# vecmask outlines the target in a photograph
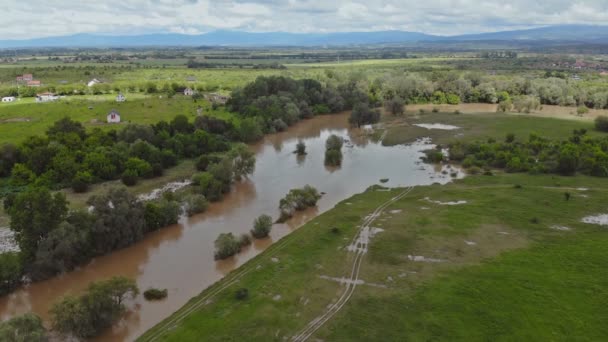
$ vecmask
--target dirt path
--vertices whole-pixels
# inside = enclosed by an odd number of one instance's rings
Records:
[[[338,312],[349,300],[352,296],[358,283],[361,265],[364,256],[367,252],[369,242],[370,226],[378,216],[379,217],[386,208],[395,202],[404,197],[414,188],[410,186],[398,195],[385,202],[381,205],[371,214],[365,218],[357,234],[353,239],[350,246],[355,248],[349,248],[355,252],[355,257],[352,264],[350,278],[346,283],[346,288],[339,299],[333,304],[322,314],[314,319],[300,332],[296,335],[292,337],[292,341],[305,341],[309,338]]]

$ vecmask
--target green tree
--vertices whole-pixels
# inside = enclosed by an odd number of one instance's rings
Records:
[[[6,321],[0,323],[0,341],[15,342],[45,342],[49,340],[47,332],[44,327],[41,318],[32,313],[27,313],[27,314],[16,316]]]
[[[138,241],[142,238],[145,231],[146,223],[144,216],[144,211],[143,204],[127,191],[123,186],[119,188],[111,188],[106,194],[93,196],[86,202],[92,207],[92,211],[94,218],[91,228],[92,254],[97,255],[101,255],[113,250],[128,246]]]
[[[20,285],[21,280],[23,273],[23,269],[19,253],[11,252],[6,252],[4,253],[0,253],[0,296],[7,294],[14,289]]]
[[[398,96],[394,96],[394,97],[384,102],[384,106],[385,110],[393,115],[401,115],[405,112],[404,101]]]
[[[215,259],[225,259],[230,257],[236,254],[241,250],[241,246],[237,238],[231,233],[221,233],[215,241],[214,243],[215,247]]]
[[[298,141],[297,145],[296,143],[296,148],[295,152],[298,156],[302,156],[307,154],[306,151],[306,146],[304,142],[302,141]]]
[[[355,125],[359,127],[366,124],[372,124],[378,122],[380,118],[380,114],[378,111],[370,109],[368,103],[359,103],[354,105],[349,121],[351,125]]]
[[[79,338],[91,338],[97,335],[109,327],[122,316],[126,309],[124,302],[128,297],[133,298],[137,295],[139,291],[134,281],[123,277],[114,277],[108,280],[91,283],[85,293],[78,297],[72,296],[66,296],[60,301],[54,304],[50,311],[53,330],[65,336],[73,335]]]
[[[33,260],[37,249],[40,242],[64,220],[68,212],[67,201],[62,193],[56,193],[53,195],[47,188],[41,187],[35,187],[27,190],[17,195],[12,204],[8,209],[8,213],[10,217],[10,226],[16,235],[16,239],[18,243],[25,261],[30,262]]]
[[[259,239],[264,238],[268,236],[272,228],[272,218],[268,215],[261,215],[254,220],[253,229],[251,230],[251,234],[254,238]]]
[[[243,177],[253,173],[255,166],[255,154],[251,151],[247,145],[241,144],[237,144],[230,152],[230,156],[232,157],[232,161],[233,165],[232,168],[234,175],[234,179],[239,180]]]

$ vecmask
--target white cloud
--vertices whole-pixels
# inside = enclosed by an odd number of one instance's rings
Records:
[[[262,31],[313,32],[362,31],[394,29],[449,35],[493,31],[556,24],[608,24],[608,0],[486,0],[360,0],[356,2],[343,0],[110,0],[77,2],[72,0],[3,0],[3,9],[0,28],[0,39],[15,39],[85,33],[130,34],[149,32],[175,32],[193,34],[219,29]]]

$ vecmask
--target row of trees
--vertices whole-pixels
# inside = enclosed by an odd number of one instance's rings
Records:
[[[514,134],[508,134],[504,142],[494,141],[452,144],[450,148],[450,159],[462,162],[463,166],[474,170],[494,168],[504,169],[509,172],[555,173],[565,175],[571,175],[579,172],[583,174],[602,177],[608,177],[608,138],[592,138],[586,135],[586,130],[582,129],[574,131],[571,137],[563,141],[557,141],[544,138],[532,133],[527,140],[522,142],[516,141]]]
[[[407,103],[457,104],[461,102],[474,103],[498,103],[522,96],[529,96],[538,100],[541,104],[571,106],[585,106],[599,109],[608,108],[608,91],[605,87],[592,85],[567,79],[552,77],[544,78],[540,77],[506,76],[489,75],[476,72],[463,73],[456,71],[438,71],[430,73],[417,73],[401,72],[384,75],[367,84],[364,79],[359,82],[361,88],[366,89],[373,101],[379,103],[396,98],[402,99]]]
[[[82,124],[66,117],[56,122],[48,130],[45,136],[35,136],[18,145],[6,144],[0,148],[0,177],[10,177],[10,184],[17,188],[32,184],[44,185],[54,189],[72,186],[75,191],[80,192],[86,191],[89,184],[121,178],[126,185],[134,185],[140,178],[150,178],[162,175],[164,169],[175,165],[180,158],[191,158],[203,155],[227,153],[233,141],[249,141],[257,139],[261,136],[260,128],[246,119],[239,125],[216,118],[200,116],[190,123],[186,116],[179,115],[169,122],[162,121],[153,125],[130,124],[120,131],[95,129],[87,132]]]
[[[79,296],[68,295],[53,305],[51,310],[52,330],[66,339],[84,339],[94,337],[109,327],[121,317],[126,310],[125,301],[136,296],[140,292],[134,281],[123,277],[114,277],[108,280],[91,283],[85,292]],[[31,312],[23,315],[14,317],[9,320],[0,323],[0,341],[31,342],[45,342],[50,340],[51,333],[44,328],[41,318]]]

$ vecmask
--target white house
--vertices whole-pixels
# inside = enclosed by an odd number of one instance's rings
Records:
[[[48,92],[44,92],[36,95],[36,102],[47,102],[54,101],[60,98],[59,97],[53,93]]]
[[[93,79],[86,84],[88,85],[86,86],[91,87],[97,84],[102,83],[101,81],[95,78],[96,79]]]
[[[113,110],[109,112],[107,116],[107,122],[110,123],[120,123],[121,121],[120,115],[117,110]]]
[[[15,97],[11,96],[7,97],[3,97],[1,101],[4,102],[13,102],[17,99]]]
[[[184,95],[186,96],[190,96],[194,95],[195,91],[192,89],[188,87],[189,88],[184,89]]]
[[[122,102],[126,101],[126,100],[125,96],[121,93],[119,93],[116,97],[116,102]]]

